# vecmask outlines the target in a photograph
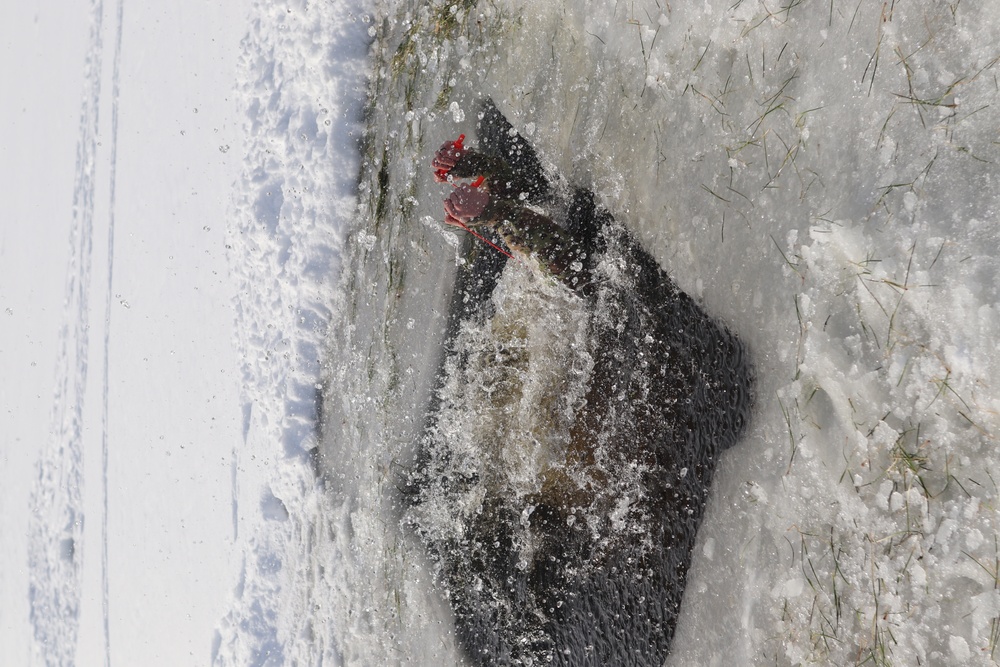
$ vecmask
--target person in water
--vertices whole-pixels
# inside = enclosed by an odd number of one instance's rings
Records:
[[[583,400],[564,439],[537,443],[560,454],[532,496],[517,497],[504,482],[505,470],[466,469],[448,431],[434,426],[450,407],[445,399],[432,400],[427,429],[410,482],[412,523],[438,564],[438,575],[455,615],[458,638],[475,665],[547,664],[574,667],[605,665],[661,666],[669,652],[692,553],[719,453],[734,445],[746,427],[752,403],[752,367],[740,340],[679,289],[630,231],[597,203],[591,190],[576,186],[563,201],[555,193],[533,150],[488,99],[480,113],[478,150],[466,148],[461,140],[446,142],[433,155],[434,181],[454,187],[444,201],[445,223],[496,241],[531,268],[552,277],[581,297],[576,303],[590,314],[588,349],[593,362]],[[442,367],[442,384],[461,381],[469,353],[455,346],[460,322],[486,320],[493,311],[488,302],[507,257],[484,247],[459,268],[452,313],[456,322],[447,347],[452,361]],[[452,538],[434,531],[441,511],[462,527]],[[477,488],[474,509],[449,499],[464,497],[471,484]]]
[[[585,240],[573,236],[549,218],[525,206],[523,202],[539,189],[539,183],[526,182],[524,176],[516,173],[505,160],[465,148],[461,140],[443,144],[432,160],[436,182],[456,184],[455,189],[444,202],[445,224],[463,228],[488,227],[501,237],[511,251],[523,257],[532,257],[539,261],[539,268],[576,290],[584,289],[589,281],[583,265],[586,258]],[[475,178],[475,183],[456,183],[455,178]]]

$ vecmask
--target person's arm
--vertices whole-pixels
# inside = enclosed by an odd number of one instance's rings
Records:
[[[482,176],[489,184],[491,192],[500,199],[520,199],[523,190],[527,194],[527,185],[518,181],[509,164],[503,159],[466,148],[459,142],[445,142],[436,152],[432,160],[435,182],[447,182],[450,178],[473,178]]]
[[[516,206],[492,226],[511,250],[536,259],[543,271],[558,279],[572,289],[577,290],[584,288],[591,281],[588,273],[584,270],[586,255],[581,244],[561,227],[545,216],[523,206]]]
[[[497,232],[512,251],[527,257],[534,257],[545,272],[557,278],[572,289],[580,289],[589,284],[589,277],[584,270],[586,256],[582,245],[549,218],[513,201],[494,197],[492,193],[463,184],[454,190],[444,203],[447,223],[466,227],[489,226]]]

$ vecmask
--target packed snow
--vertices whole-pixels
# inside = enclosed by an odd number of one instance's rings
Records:
[[[356,210],[356,176],[360,168],[361,112],[364,103],[371,16],[359,3],[286,6],[262,1],[253,5],[250,31],[242,41],[238,72],[237,98],[244,115],[244,155],[227,232],[231,276],[235,283],[236,347],[242,366],[241,411],[244,437],[232,445],[233,531],[244,548],[232,607],[223,620],[213,643],[213,662],[220,665],[338,662],[328,618],[312,612],[325,606],[313,600],[313,582],[327,566],[312,553],[324,527],[322,490],[317,483],[314,466],[321,385],[320,366],[332,312],[334,280],[340,265],[342,231]]]
[[[991,665],[1000,660],[997,509],[1000,244],[997,189],[1000,10],[990,3],[707,0],[699,3],[490,0],[235,4],[225,8],[149,8],[96,0],[85,7],[17,6],[4,28],[5,67],[4,170],[10,223],[0,229],[1,362],[5,381],[0,504],[0,628],[5,664],[463,664],[448,608],[418,540],[403,527],[395,484],[411,460],[439,368],[459,237],[441,224],[441,190],[427,165],[435,147],[464,131],[472,142],[477,100],[489,94],[553,172],[592,189],[684,289],[748,343],[757,373],[757,414],[742,442],[723,456],[701,532],[669,665]]]

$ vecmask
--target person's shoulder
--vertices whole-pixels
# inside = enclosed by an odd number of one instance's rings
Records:
[[[551,185],[534,148],[529,143],[513,126],[490,97],[486,97],[479,103],[477,130],[480,151],[487,155],[502,160],[510,170],[510,192],[522,195],[529,202],[538,202],[548,197],[551,192]]]

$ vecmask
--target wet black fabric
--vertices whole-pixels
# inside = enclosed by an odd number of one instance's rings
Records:
[[[604,309],[611,317],[593,318],[594,364],[586,408],[578,419],[581,437],[613,443],[595,461],[597,479],[607,479],[607,494],[595,493],[588,510],[610,512],[622,489],[634,491],[631,525],[622,533],[608,517],[597,540],[593,525],[573,520],[577,509],[561,498],[535,497],[527,507],[498,490],[487,495],[478,514],[467,520],[462,540],[438,540],[414,523],[439,567],[438,580],[455,613],[458,636],[470,660],[478,665],[661,666],[670,648],[694,546],[718,456],[739,439],[751,414],[753,380],[751,363],[742,342],[680,290],[627,229],[598,205],[592,192],[575,187],[565,202],[558,201],[533,149],[518,135],[489,99],[482,106],[478,128],[480,151],[509,162],[512,188],[541,206],[559,206],[558,217],[586,249],[586,269],[594,278],[580,292],[590,309]],[[459,270],[450,322],[449,351],[461,321],[491,316],[489,298],[508,259],[482,243],[467,243],[467,263]],[[428,493],[441,493],[478,480],[448,477],[447,462],[446,442],[427,436],[410,482],[410,502],[418,508]],[[625,278],[613,285],[602,281],[598,264],[611,254],[625,268]],[[634,489],[623,485],[616,476],[638,464],[643,472]],[[432,433],[439,402],[429,408],[428,429]],[[523,546],[529,539],[533,547],[530,562],[525,562]]]

